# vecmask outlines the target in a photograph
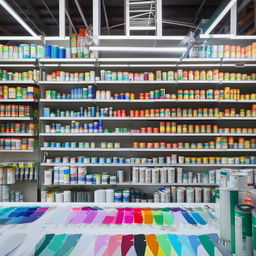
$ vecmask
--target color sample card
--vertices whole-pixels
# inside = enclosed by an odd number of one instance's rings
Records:
[[[31,223],[35,221],[41,217],[46,213],[49,208],[47,207],[31,206],[27,207],[6,207],[0,208],[0,225],[15,224],[20,224]]]
[[[214,214],[210,212],[210,210],[202,208],[191,209],[187,209],[178,207],[172,208],[127,208],[107,208],[101,209],[97,207],[78,207],[70,209],[71,211],[66,219],[65,224],[82,224],[80,223],[89,224],[143,224],[164,226],[168,226],[181,223],[183,224],[200,225],[206,225],[211,221],[215,220]]]
[[[216,237],[218,240],[218,234],[191,235],[193,236],[170,234],[133,234],[123,235],[119,234],[115,235],[104,235],[106,234],[94,235],[68,234],[45,234],[35,246],[34,244],[34,250],[33,255],[38,256],[48,256],[52,255],[57,256],[80,256],[84,255],[89,256],[89,255],[96,256],[110,256],[114,255],[131,256],[167,256],[171,255],[180,256],[205,256],[209,255],[214,256],[222,255],[216,244]]]

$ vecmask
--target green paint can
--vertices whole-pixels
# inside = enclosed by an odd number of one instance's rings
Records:
[[[253,256],[256,256],[256,209],[255,207],[252,211],[252,235],[253,251]]]
[[[243,204],[241,205],[236,205],[235,210],[235,251],[236,255],[243,256],[251,256],[252,254],[252,211],[254,207],[250,205]]]

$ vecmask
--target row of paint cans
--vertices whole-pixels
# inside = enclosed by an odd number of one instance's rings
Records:
[[[41,202],[45,202],[49,203],[54,202],[71,202],[71,191],[69,190],[65,190],[61,192],[50,192],[43,190],[41,192]]]
[[[213,192],[211,188],[207,187],[194,187],[196,188],[190,187],[186,187],[188,188],[182,187],[177,187],[171,186],[173,187],[166,187],[158,189],[159,190],[154,193],[154,202],[159,203],[157,202],[166,203],[172,202],[175,203],[185,203],[183,202],[192,203],[200,203],[204,202],[205,203],[209,203],[213,201],[212,196]]]
[[[251,168],[245,169],[228,169],[224,168],[222,169],[216,170],[216,184],[223,188],[228,187],[236,189],[243,188],[247,186],[251,186],[255,184],[256,176],[256,169]]]

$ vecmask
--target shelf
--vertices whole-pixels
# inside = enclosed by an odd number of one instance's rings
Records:
[[[40,102],[55,103],[72,103],[76,102],[80,103],[171,103],[169,102],[176,103],[181,103],[185,102],[187,103],[191,102],[196,103],[252,103],[252,104],[256,103],[256,100],[214,100],[216,99],[208,100],[203,100],[205,99],[199,100],[191,100],[187,99],[181,100],[173,99],[156,99],[142,100],[138,99],[132,100],[121,100],[111,99],[107,100],[87,99],[40,99]]]
[[[190,136],[196,137],[197,136],[208,136],[206,137],[215,136],[255,136],[256,138],[256,133],[227,133],[229,134],[221,133],[41,133],[38,135],[43,136],[64,137],[66,136],[77,137],[95,137],[99,136],[101,137],[116,136],[120,137],[124,136],[135,137],[144,137],[142,136],[150,137],[155,136],[159,137],[163,137]]]
[[[19,59],[21,58],[17,59],[7,59],[1,58],[0,60],[0,64],[4,63],[5,64],[17,64],[17,67],[21,66],[22,67],[25,63],[34,64],[36,63],[37,59],[35,58]]]
[[[2,136],[7,137],[30,137],[37,136],[33,133],[0,133],[0,137],[4,137]]]
[[[83,163],[41,163],[41,166],[47,167],[50,166],[54,166],[58,167],[65,166],[88,166],[103,167],[107,167],[111,166],[116,167],[148,167],[146,166],[155,167],[256,167],[256,164],[124,164],[103,164],[97,163],[99,164]]]
[[[43,85],[72,85],[95,84],[99,85],[103,84],[120,85],[144,84],[170,84],[174,85],[177,84],[210,84],[214,85],[219,84],[256,84],[256,81],[248,80],[231,81],[231,80],[226,81],[218,80],[161,80],[157,81],[155,80],[151,81],[147,80],[143,81],[137,81],[131,80],[133,81],[125,80],[99,80],[97,81],[39,81],[38,84]]]
[[[21,120],[22,122],[22,120],[26,121],[24,120],[33,120],[33,117],[0,117],[0,121],[6,121]]]
[[[56,184],[48,185],[42,184],[42,186],[49,187],[70,186],[68,187],[77,186],[107,186],[111,187],[120,186],[209,186],[216,187],[217,185],[218,184],[206,183],[137,183],[127,182],[125,183],[107,184]]]
[[[6,81],[0,80],[0,84],[4,84],[19,85],[26,85],[37,84],[37,82],[33,80],[21,81],[16,81],[10,80],[12,81]]]
[[[130,121],[135,120],[139,121],[148,120],[194,120],[256,120],[256,117],[40,117],[40,120],[53,120],[64,121],[71,120],[69,121],[76,120],[102,120],[115,121],[119,121],[124,120],[124,121],[128,120]]]
[[[9,102],[15,103],[18,102],[31,102],[34,103],[32,102],[37,103],[38,101],[38,99],[0,99],[0,103]]]
[[[35,152],[35,150],[0,150],[0,153],[4,152],[11,153],[18,153],[31,152]]]
[[[95,81],[39,81],[38,84],[41,85],[66,85],[64,84],[69,85],[79,85],[77,84],[81,85],[86,84],[84,85],[91,84],[95,84]]]
[[[39,63],[41,64],[45,64],[42,66],[46,66],[47,68],[47,64],[69,64],[69,66],[73,66],[71,65],[76,63],[80,64],[87,63],[94,63],[96,62],[96,58],[41,58],[43,59],[39,59]]]
[[[101,152],[99,151],[106,152],[122,152],[120,151],[127,152],[255,152],[256,150],[256,149],[187,149],[183,149],[169,148],[171,149],[166,148],[162,149],[163,148],[63,148],[41,147],[41,151],[68,151],[83,152],[87,151],[88,152]]]

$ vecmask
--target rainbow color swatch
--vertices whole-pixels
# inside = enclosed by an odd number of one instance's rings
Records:
[[[110,235],[106,234],[98,235],[92,235],[70,234],[63,233],[59,234],[48,234],[44,235],[34,248],[33,255],[38,256],[58,255],[73,256],[79,256],[83,255],[94,256],[110,256],[114,255],[131,256],[181,256],[213,256],[222,255],[224,249],[219,246],[218,243],[219,238],[217,234],[189,235],[163,234],[130,234],[124,235],[120,234]]]
[[[216,220],[214,214],[209,210],[201,208],[191,209],[187,209],[178,207],[168,208],[132,208],[128,207],[124,208],[106,208],[102,209],[98,207],[77,207],[72,209],[67,218],[64,224],[82,224],[80,223],[88,224],[152,224],[168,226],[178,223],[197,225],[206,225],[208,222]]]

